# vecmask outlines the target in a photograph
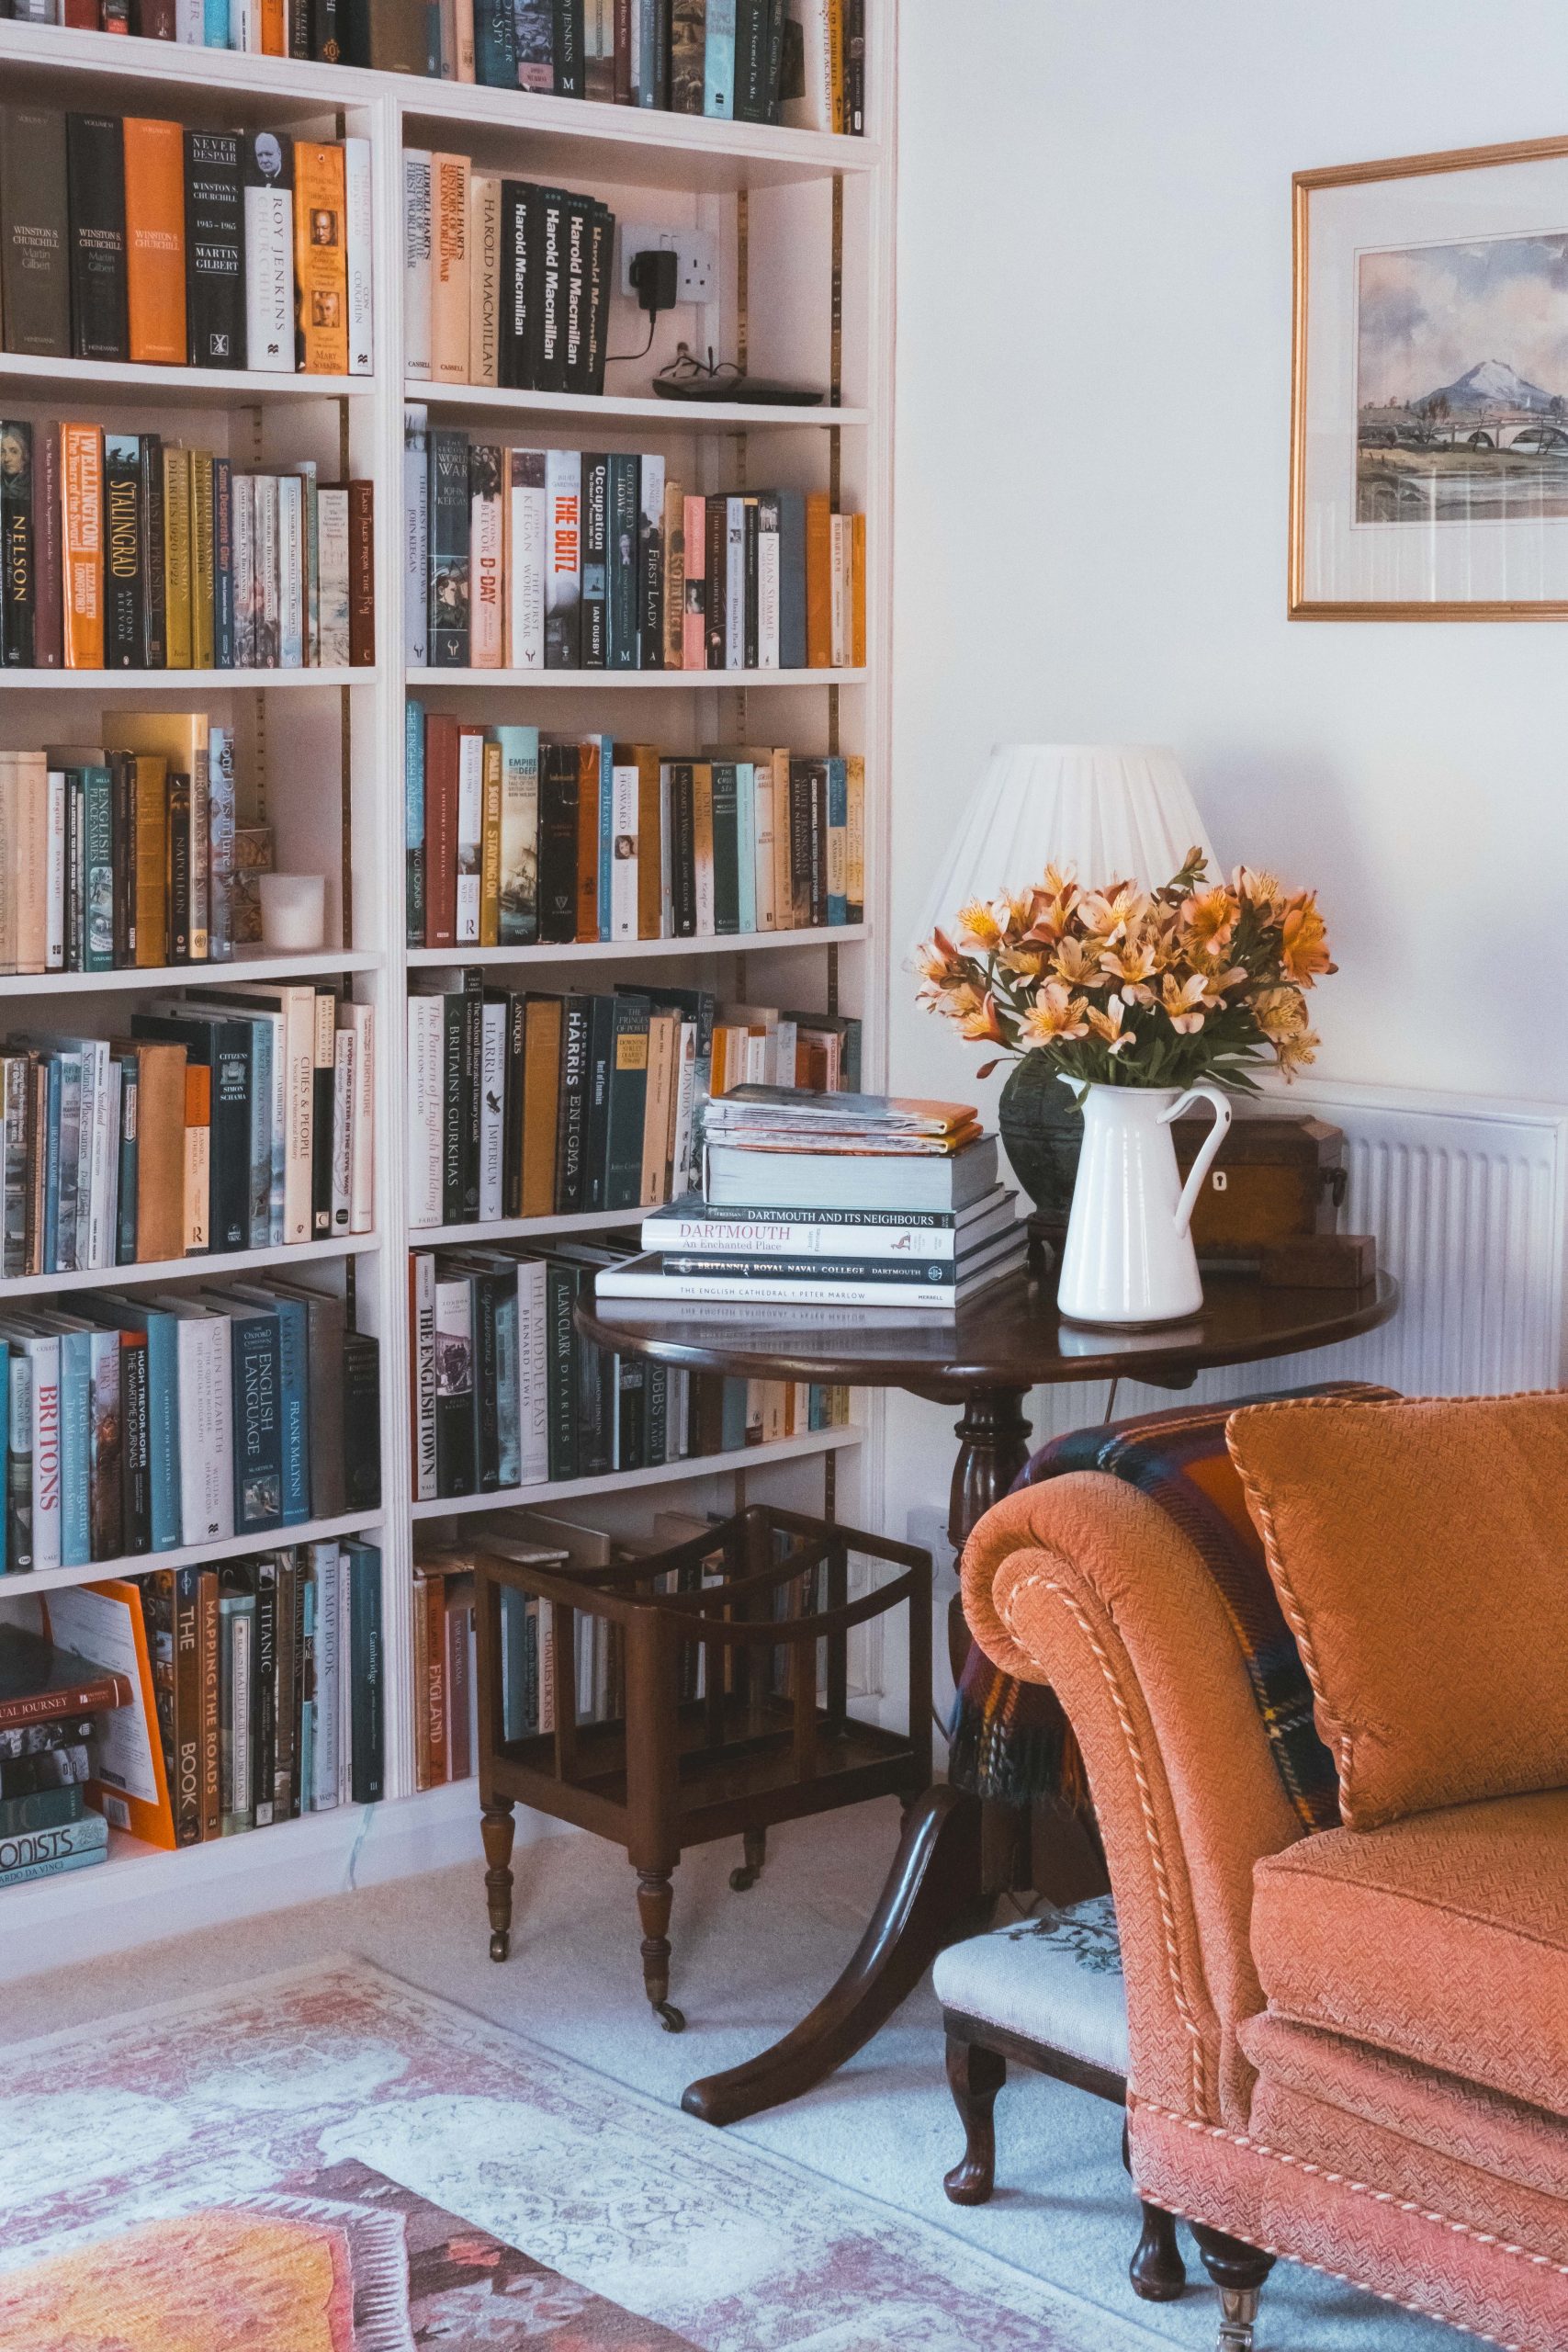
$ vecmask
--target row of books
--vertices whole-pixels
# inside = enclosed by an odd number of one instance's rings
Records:
[[[635,1238],[610,1236],[592,1242],[560,1241],[530,1248],[415,1250],[410,1255],[414,1493],[420,1500],[452,1499],[550,1481],[603,1476],[744,1448],[848,1420],[848,1391],[675,1372],[632,1352],[612,1354],[581,1337],[572,1311],[596,1273],[636,1249]]]
[[[0,0],[0,12],[34,23],[58,23],[236,51],[321,61],[611,103],[861,135],[864,130],[864,0]]]
[[[600,1295],[685,1315],[694,1304],[718,1309],[840,1308],[858,1317],[875,1310],[949,1313],[1025,1262],[1027,1228],[1016,1215],[1016,1194],[998,1184],[996,1137],[984,1136],[972,1106],[840,1091],[832,1094],[749,1080],[710,1102],[705,1116],[705,1185],[643,1221],[640,1257],[616,1259],[599,1278]]]
[[[604,392],[615,217],[607,206],[588,196],[474,170],[467,154],[411,149],[404,153],[404,370],[406,379],[581,394]]]
[[[535,670],[703,670],[838,668],[863,663],[865,646],[865,517],[835,512],[828,493],[785,490],[692,496],[669,476],[663,456],[513,448],[472,442],[465,431],[430,428],[426,409],[411,404],[405,415],[405,656],[411,667]]]
[[[605,996],[486,989],[482,972],[469,969],[444,984],[433,975],[410,996],[408,1009],[409,1217],[414,1228],[637,1207],[679,1198],[699,1180],[705,1106],[728,1089],[750,1078],[770,1085],[852,1087],[860,1073],[861,1023],[853,1017],[719,1003],[705,989],[623,987]]]
[[[279,1281],[147,1298],[105,1291],[74,1297],[72,1310],[8,1308],[0,1321],[0,1408],[7,1468],[2,1571],[8,1577],[155,1554],[379,1508],[378,1350],[375,1338],[349,1330],[342,1296]]]
[[[110,1826],[168,1850],[381,1796],[384,1787],[384,1654],[380,1552],[353,1538],[300,1546],[241,1560],[106,1581],[56,1593],[45,1604],[46,1633],[10,1624],[0,1629],[0,1886],[103,1860]]]
[[[0,1041],[0,1114],[3,1118],[4,1223],[0,1272],[8,1277],[62,1274],[297,1245],[373,1230],[375,1169],[375,1050],[373,1009],[308,983],[226,990],[154,1002],[131,1015],[129,1036],[109,1038],[30,1032]]]
[[[408,944],[438,948],[739,935],[861,922],[864,907],[864,763],[861,755],[814,757],[780,749],[716,749],[694,759],[605,736],[556,738],[530,726],[463,722],[409,699],[405,747],[406,915]]]
[[[6,351],[38,357],[285,373],[370,375],[373,366],[372,203],[369,141],[313,141],[276,132],[190,130],[175,121],[16,105],[0,109],[0,320]]]
[[[374,484],[318,485],[313,464],[280,474],[241,472],[226,458],[163,442],[158,435],[107,434],[95,424],[30,424],[12,419],[0,424],[0,659],[6,667],[130,670],[364,667],[375,662]]]

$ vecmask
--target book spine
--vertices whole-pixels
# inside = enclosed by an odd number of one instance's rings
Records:
[[[545,666],[549,669],[574,670],[581,666],[581,458],[577,451],[552,449],[547,453],[547,492],[548,502],[545,633]]]
[[[469,537],[468,444],[465,433],[434,429],[429,435],[431,481],[429,659],[432,668],[468,667],[469,652]]]
[[[430,1251],[416,1251],[411,1255],[411,1333],[413,1470],[415,1499],[433,1500],[439,1493],[436,1441],[436,1400],[437,1369],[435,1326],[435,1258]]]
[[[404,153],[403,220],[404,377],[428,382],[433,373],[432,335],[432,280],[433,260],[432,152],[410,149]]]
[[[96,671],[104,666],[104,446],[100,426],[67,424],[61,428],[63,539],[64,663],[67,668]]]
[[[294,141],[294,198],[295,359],[298,371],[332,375],[347,375],[349,359],[344,154],[341,144]]]
[[[281,1525],[281,1428],[279,1404],[279,1351],[277,1320],[275,1315],[236,1315],[232,1319],[232,1360],[234,1445],[233,1487],[235,1528],[241,1533],[271,1532]]]
[[[607,559],[608,667],[618,670],[634,670],[640,666],[638,534],[641,506],[640,461],[635,455],[615,453],[608,458],[608,554]]]
[[[255,372],[293,372],[295,364],[294,214],[293,141],[268,130],[245,135],[243,153],[245,366]]]
[[[374,370],[373,235],[373,204],[370,141],[361,137],[347,137],[343,143],[344,179],[344,232],[346,248],[347,329],[348,373],[368,377]]]
[[[31,518],[33,621],[31,659],[37,668],[60,669],[64,656],[64,603],[63,517],[61,473],[62,457],[60,435],[54,428],[43,428],[34,443],[35,475]],[[16,582],[20,603],[13,616],[18,634],[25,629],[26,571]],[[10,622],[0,624],[8,644]]]
[[[662,456],[648,454],[640,458],[639,509],[637,543],[639,666],[649,671],[664,668],[664,611],[665,580],[664,514],[665,467]]]
[[[157,435],[142,435],[141,440],[140,514],[145,550],[141,580],[144,636],[141,666],[148,669],[161,669],[168,665],[164,454]]]
[[[381,1554],[376,1546],[352,1538],[344,1546],[349,1561],[349,1666],[352,1694],[350,1796],[355,1804],[378,1803],[385,1793],[384,1763],[385,1730]]]
[[[516,669],[539,670],[546,665],[546,611],[549,548],[549,500],[546,479],[546,457],[543,451],[510,452],[511,505],[509,556],[509,664]]]
[[[121,122],[117,116],[72,114],[67,119],[66,132],[71,241],[72,351],[77,358],[122,363],[130,356],[127,305],[124,159]]]
[[[349,545],[349,659],[352,668],[373,668],[377,659],[376,636],[374,508],[374,483],[367,481],[348,484]]]
[[[127,117],[123,124],[129,345],[131,361],[138,364],[182,366],[187,358],[184,135],[178,123]]]
[[[137,436],[107,435],[105,442],[106,584],[104,662],[107,669],[135,669],[142,665],[145,626],[142,590],[145,553],[141,526],[141,451]]]
[[[44,107],[12,104],[5,108],[0,142],[0,311],[4,314],[6,349],[18,355],[65,359],[72,353],[70,221],[66,127],[63,115]]]
[[[270,1826],[275,1816],[277,1584],[276,1561],[263,1559],[255,1565],[254,1705],[252,1729],[252,1780],[254,1823],[256,1827]]]
[[[584,454],[581,463],[581,665],[586,669],[603,669],[609,665],[608,566],[609,540],[610,458],[604,454]]]
[[[234,370],[245,365],[245,312],[244,198],[242,179],[242,141],[238,134],[189,130],[185,133],[185,220],[188,360],[191,366]]]

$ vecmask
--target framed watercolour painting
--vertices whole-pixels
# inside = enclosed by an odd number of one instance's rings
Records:
[[[1568,138],[1302,173],[1294,178],[1294,309],[1289,611],[1297,619],[1568,619]]]

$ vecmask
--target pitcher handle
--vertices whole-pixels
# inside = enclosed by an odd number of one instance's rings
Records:
[[[1209,1104],[1214,1113],[1214,1123],[1195,1159],[1176,1210],[1175,1228],[1178,1235],[1187,1235],[1199,1193],[1232,1124],[1233,1107],[1230,1099],[1217,1087],[1202,1084],[1188,1089],[1162,1117],[1162,1124],[1172,1124],[1191,1105],[1201,1101]]]

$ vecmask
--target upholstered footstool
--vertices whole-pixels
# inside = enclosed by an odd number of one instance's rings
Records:
[[[1063,1910],[1052,1908],[947,1948],[936,1961],[932,1982],[943,2009],[948,2080],[966,2133],[964,2159],[943,2179],[949,2199],[963,2206],[983,2203],[992,2196],[995,2179],[994,2106],[1011,2059],[1124,2108],[1129,2037],[1121,1946],[1111,1897],[1102,1894]],[[1187,2282],[1171,2215],[1142,2202],[1142,2231],[1128,2271],[1134,2290],[1145,2301],[1174,2301]]]

